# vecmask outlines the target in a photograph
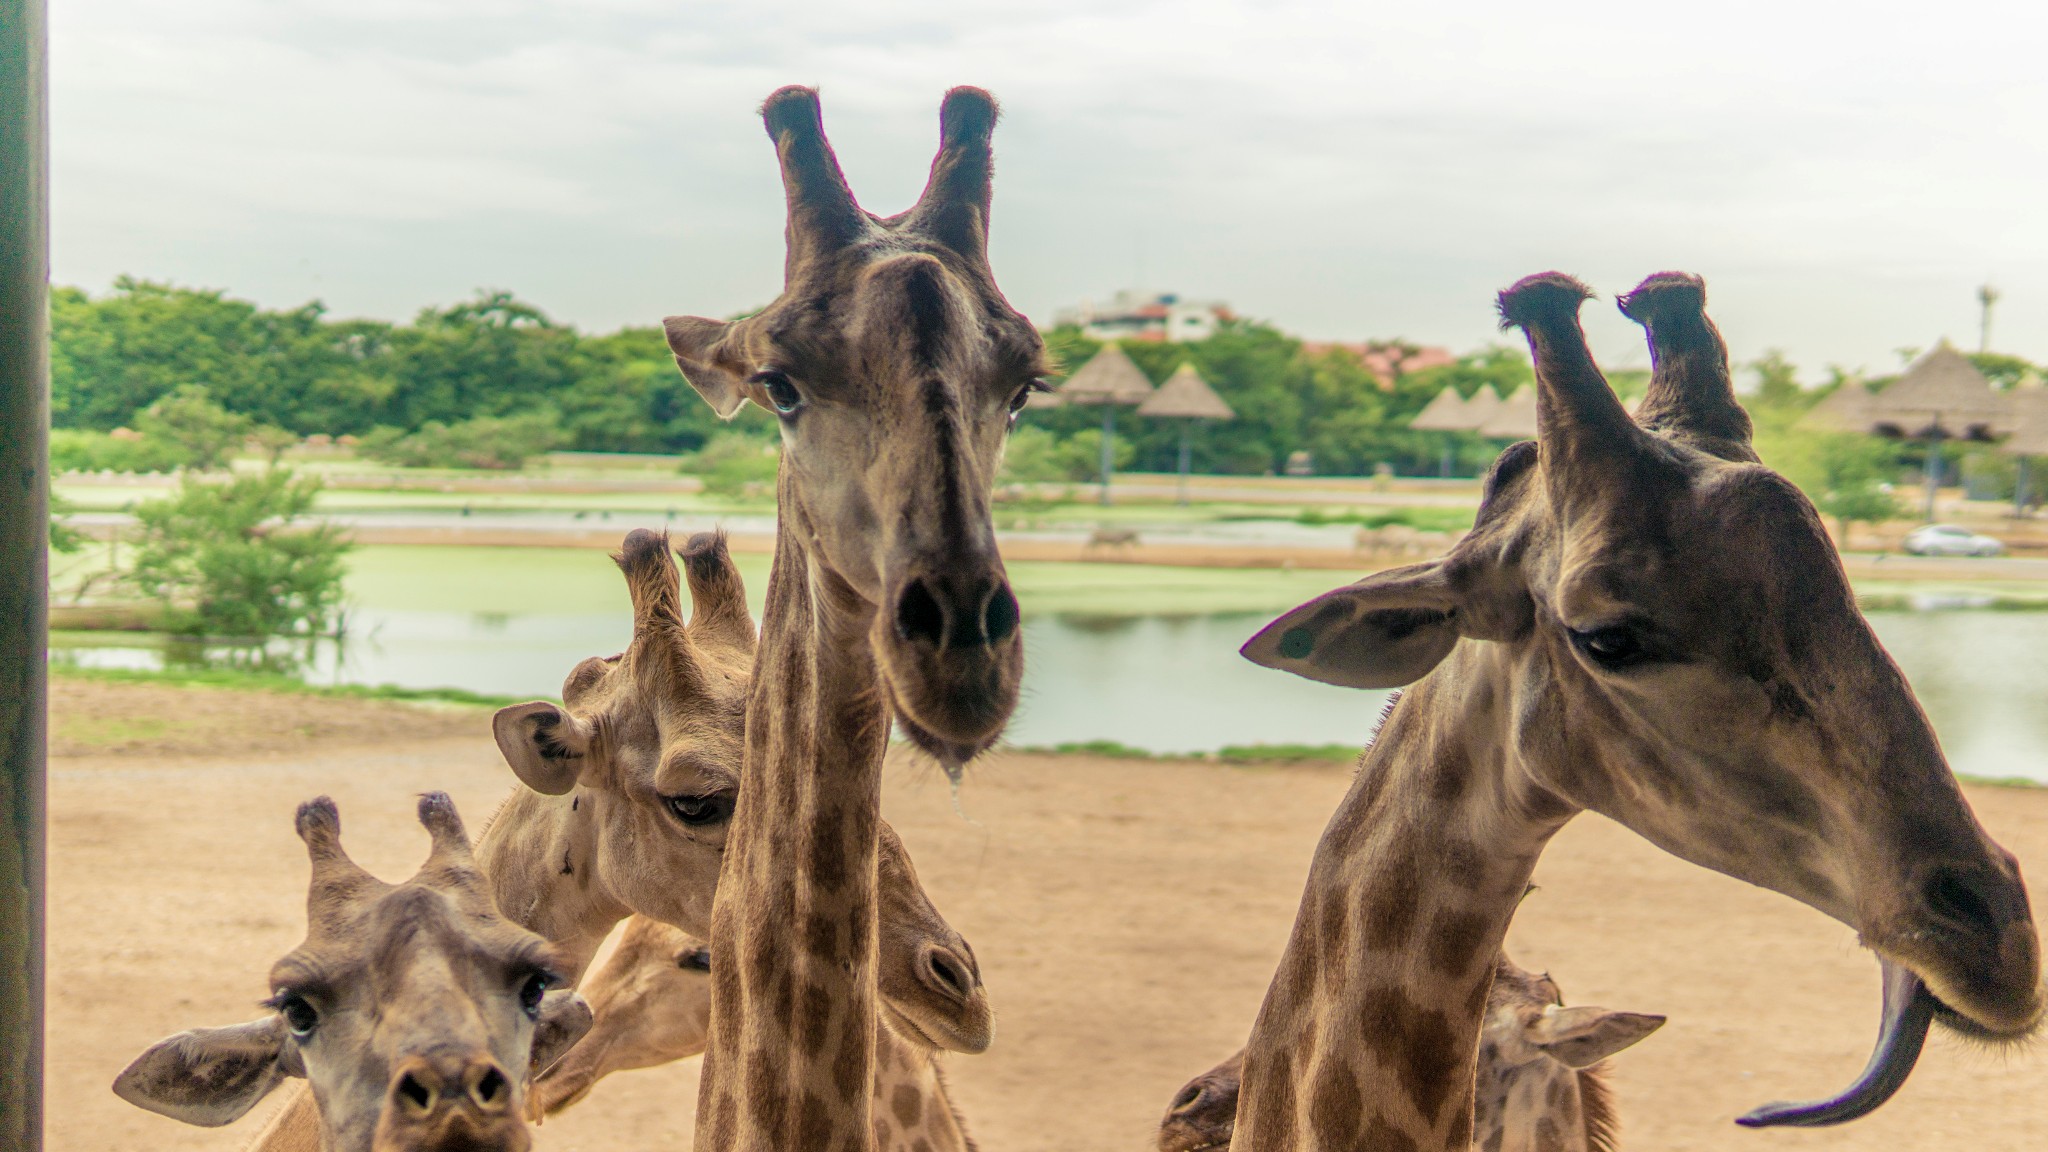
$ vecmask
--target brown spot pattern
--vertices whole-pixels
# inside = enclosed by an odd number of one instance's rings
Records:
[[[1316,1140],[1327,1147],[1342,1147],[1359,1127],[1362,1114],[1363,1101],[1353,1070],[1339,1058],[1326,1054],[1315,1080],[1309,1103],[1309,1122]]]
[[[1454,1033],[1444,1012],[1420,1007],[1397,985],[1368,991],[1361,1012],[1365,1040],[1393,1072],[1417,1110],[1432,1124],[1438,1119],[1447,1100],[1460,1085],[1459,1067],[1462,1061]],[[1469,1091],[1469,1081],[1462,1086]]]

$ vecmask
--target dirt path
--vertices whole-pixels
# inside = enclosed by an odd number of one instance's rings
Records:
[[[948,1070],[973,1131],[988,1151],[1142,1149],[1174,1088],[1242,1042],[1288,928],[1314,840],[1348,780],[1346,771],[1006,755],[979,766],[961,794],[962,819],[937,771],[901,759],[888,774],[885,802],[937,903],[974,944],[1000,1012],[997,1044],[986,1056],[950,1059]],[[284,696],[248,696],[240,706],[251,741],[313,725],[324,735],[275,740],[253,753],[226,720],[208,731],[204,755],[174,741],[60,758],[53,766],[49,1140],[53,1150],[240,1149],[254,1122],[209,1132],[159,1118],[119,1102],[106,1088],[115,1071],[150,1042],[180,1028],[254,1018],[269,962],[300,939],[306,864],[289,822],[296,803],[323,791],[339,800],[350,850],[373,872],[407,875],[427,850],[409,798],[427,787],[451,791],[474,831],[511,785],[480,713],[439,713]],[[1556,840],[1510,940],[1520,963],[1556,974],[1571,1001],[1669,1013],[1672,1023],[1617,1062],[1627,1148],[2031,1151],[2048,1128],[2048,1055],[1989,1054],[1937,1037],[1904,1093],[1873,1118],[1834,1132],[1740,1133],[1729,1119],[1756,1103],[1835,1090],[1861,1067],[1876,1020],[1876,968],[1849,932],[1790,902],[1672,860],[1606,821],[1583,817]],[[611,1079],[587,1103],[540,1130],[541,1152],[689,1147],[695,1061]],[[1987,825],[2041,877],[2048,876],[2048,792],[1982,789],[1970,793]],[[128,723],[192,714],[189,694],[153,688],[68,692],[59,685],[60,733],[85,709],[118,707]]]

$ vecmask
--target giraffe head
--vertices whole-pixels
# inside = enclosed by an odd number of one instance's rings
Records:
[[[1617,1120],[1600,1062],[1649,1035],[1665,1022],[1665,1017],[1590,1007],[1565,1007],[1557,985],[1547,974],[1535,975],[1515,966],[1504,954],[1497,959],[1477,1061],[1473,1146],[1480,1152],[1607,1152],[1615,1146]]]
[[[1976,822],[1912,693],[1859,612],[1839,560],[1811,504],[1792,484],[1757,461],[1699,278],[1670,272],[1652,277],[1620,301],[1623,313],[1647,328],[1654,378],[1635,420],[1630,418],[1594,363],[1576,318],[1588,289],[1555,272],[1524,279],[1499,297],[1502,318],[1528,335],[1537,373],[1539,440],[1509,447],[1489,475],[1475,529],[1443,559],[1380,573],[1288,612],[1245,646],[1250,659],[1321,681],[1368,688],[1410,684],[1444,664],[1475,713],[1498,719],[1499,757],[1481,770],[1524,777],[1557,801],[1555,819],[1586,807],[1613,817],[1677,856],[1796,898],[1858,930],[1890,974],[1881,1061],[1890,1071],[1838,1101],[1846,1110],[1799,1115],[1837,1120],[1867,1109],[1902,1081],[1931,1015],[1973,1035],[2011,1040],[2032,1031],[2044,1011],[2037,938],[2018,864]]]
[[[632,643],[616,657],[585,659],[563,681],[563,707],[539,701],[504,708],[493,719],[496,742],[523,784],[545,795],[573,794],[597,828],[592,860],[563,862],[564,869],[593,868],[627,908],[706,933],[736,793],[755,635],[739,573],[720,534],[697,534],[680,550],[691,591],[693,617],[684,622],[680,578],[666,535],[635,529],[614,557],[629,587],[634,615]]]
[[[615,1072],[655,1066],[702,1053],[706,1047],[711,1005],[710,955],[700,938],[651,918],[629,918],[617,946],[605,963],[589,974],[581,988],[595,1017],[587,1035],[535,1081],[535,1113],[559,1111],[581,1100],[599,1080]],[[985,1051],[992,1038],[992,1017],[971,949],[928,901],[900,838],[884,821],[879,846],[880,987],[883,1021],[891,1037],[920,1057],[942,1050],[970,1053]]]
[[[433,792],[420,798],[419,817],[432,835],[432,852],[414,878],[393,887],[354,865],[341,846],[337,808],[324,796],[300,807],[296,825],[312,859],[307,938],[271,969],[272,1013],[249,1024],[183,1032],[151,1047],[122,1072],[113,1089],[130,1102],[189,1123],[213,1127],[238,1119],[288,1076],[308,1078],[319,1110],[324,1147],[339,1152],[521,1152],[530,1145],[520,1103],[530,1066],[549,1063],[590,1027],[590,1007],[572,993],[546,994],[559,966],[550,944],[499,916],[452,801]]]
[[[780,527],[805,549],[822,597],[867,621],[885,692],[901,729],[952,771],[995,741],[1016,703],[1023,664],[1018,607],[997,551],[988,497],[1007,431],[1044,371],[1042,343],[1032,325],[1008,304],[994,281],[987,254],[995,102],[981,89],[954,88],[941,107],[941,146],[924,193],[909,211],[882,219],[857,204],[825,136],[816,92],[791,86],[769,96],[762,113],[779,156],[787,201],[785,284],[781,296],[757,314],[728,323],[690,316],[665,320],[667,339],[686,378],[722,416],[750,400],[777,416],[781,427]]]
[[[1615,1113],[1605,1084],[1599,1078],[1599,1062],[1645,1037],[1664,1023],[1664,1017],[1589,1008],[1564,1008],[1556,984],[1548,977],[1529,974],[1500,955],[1487,1000],[1476,1069],[1477,1091],[1472,1145],[1480,1152],[1535,1152],[1538,1148],[1566,1152],[1611,1152],[1616,1128]],[[1231,1147],[1245,1055],[1243,1050],[1191,1080],[1177,1093],[1160,1125],[1159,1152],[1213,1152]]]

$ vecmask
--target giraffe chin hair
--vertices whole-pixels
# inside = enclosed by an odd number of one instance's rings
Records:
[[[1877,1109],[1901,1088],[1913,1071],[1929,1029],[1937,1016],[1955,1016],[1909,967],[1880,956],[1883,978],[1883,1005],[1879,1037],[1869,1062],[1856,1081],[1841,1093],[1829,1099],[1799,1103],[1781,1102],[1762,1106],[1736,1119],[1740,1126],[1755,1128],[1782,1126],[1805,1127],[1831,1126],[1859,1118]]]

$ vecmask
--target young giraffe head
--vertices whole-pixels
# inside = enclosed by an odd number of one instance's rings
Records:
[[[598,824],[590,860],[564,860],[564,870],[591,869],[627,909],[705,938],[710,934],[710,911],[720,876],[726,833],[737,795],[755,636],[741,577],[720,534],[698,534],[681,551],[694,611],[687,625],[682,617],[680,578],[665,535],[635,529],[615,558],[629,585],[635,616],[632,644],[617,657],[585,659],[565,679],[562,708],[540,701],[503,708],[493,722],[498,744],[522,782],[543,794],[573,793]],[[883,1009],[901,1027],[949,1050],[982,1052],[993,1038],[992,1012],[972,949],[933,907],[897,834],[884,822],[879,827],[877,878],[880,989]]]
[[[824,134],[817,94],[792,86],[770,95],[762,112],[780,159],[788,206],[785,288],[772,305],[730,324],[691,316],[665,320],[668,341],[685,376],[722,416],[750,400],[778,416],[784,448],[779,485],[780,530],[800,541],[826,598],[867,620],[886,695],[903,730],[951,771],[994,742],[1015,706],[1023,667],[1018,608],[996,548],[988,496],[1007,430],[1044,371],[1042,340],[997,288],[986,253],[995,101],[980,89],[955,88],[941,106],[941,148],[920,201],[901,215],[879,218],[858,206]]]
[[[323,1148],[339,1152],[522,1152],[530,1143],[520,1104],[529,1069],[551,1061],[590,1027],[590,1007],[571,993],[546,994],[559,966],[550,944],[499,916],[452,802],[443,793],[422,796],[418,815],[432,836],[432,853],[413,879],[393,887],[354,865],[341,847],[337,808],[324,796],[300,807],[296,825],[312,859],[307,938],[271,969],[272,1013],[246,1025],[183,1032],[151,1047],[122,1072],[113,1089],[131,1103],[189,1123],[213,1127],[237,1120],[287,1077],[306,1077],[318,1106]]]
[[[711,1000],[709,953],[699,938],[646,917],[629,919],[616,948],[603,964],[591,972],[581,987],[595,1019],[586,1037],[536,1080],[533,1093],[536,1113],[553,1113],[579,1102],[603,1078],[615,1072],[656,1066],[703,1053],[708,1035]],[[884,1047],[926,1055],[942,1050],[972,1053],[985,1051],[993,1033],[985,997],[973,998],[980,1011],[964,1013],[944,998],[935,998],[924,975],[885,959],[882,965]],[[886,879],[882,884],[884,928],[928,938],[948,937],[965,944],[923,896],[900,840],[886,824],[882,826],[881,868],[909,878],[910,889]]]
[[[1536,362],[1539,440],[1509,447],[1489,475],[1476,528],[1443,559],[1380,573],[1286,613],[1245,646],[1248,658],[1316,680],[1359,687],[1395,687],[1427,676],[1458,647],[1450,682],[1497,700],[1506,717],[1504,769],[1562,801],[1555,819],[1581,807],[1603,812],[1680,857],[1791,896],[1857,929],[1888,971],[1885,1024],[1872,1077],[1824,1107],[1762,1113],[1758,1122],[1829,1123],[1868,1111],[1902,1082],[1931,1016],[1977,1036],[2010,1040],[2033,1030],[2043,1010],[2037,937],[2017,862],[1977,824],[1911,691],[1859,612],[1838,557],[1808,499],[1754,456],[1748,419],[1731,391],[1725,345],[1704,312],[1703,282],[1677,272],[1654,275],[1621,301],[1622,312],[1647,328],[1655,368],[1647,397],[1632,421],[1594,363],[1576,319],[1587,288],[1555,272],[1526,278],[1499,297],[1504,323],[1525,330]]]
[[[493,719],[494,736],[506,759],[525,786],[547,795],[574,794],[576,806],[589,805],[596,828],[591,859],[561,861],[565,871],[592,870],[627,908],[706,933],[738,782],[748,683],[756,638],[741,579],[720,534],[698,534],[681,551],[695,615],[684,622],[679,574],[666,535],[635,529],[614,558],[629,587],[634,615],[632,642],[619,656],[586,659],[571,671],[562,685],[563,707],[539,701],[504,708]]]
[[[1665,1017],[1586,1007],[1564,1008],[1555,982],[1518,968],[1501,954],[1488,996],[1476,1069],[1475,1117],[1472,1146],[1478,1152],[1613,1152],[1619,1126],[1600,1062],[1660,1028]],[[1191,1080],[1176,1095],[1160,1125],[1159,1152],[1220,1152],[1231,1147],[1245,1055],[1243,1050]]]

